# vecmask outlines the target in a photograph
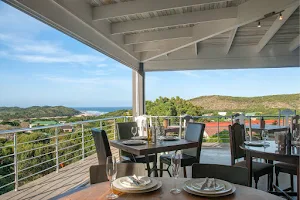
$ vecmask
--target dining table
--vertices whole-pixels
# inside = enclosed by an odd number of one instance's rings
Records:
[[[296,165],[297,167],[297,196],[298,200],[300,200],[300,147],[298,146],[290,145],[286,145],[286,147],[284,148],[279,148],[279,145],[274,142],[276,141],[267,141],[267,145],[261,146],[260,147],[247,145],[244,144],[239,147],[245,150],[246,156],[246,163],[248,170],[249,184],[247,185],[252,185],[252,159],[255,158],[262,158],[269,161],[271,163],[273,163],[273,161],[278,161]]]
[[[162,187],[155,191],[144,193],[135,194],[131,193],[124,193],[114,190],[114,193],[119,195],[119,200],[125,199],[128,200],[135,199],[133,200],[140,199],[146,200],[162,199],[185,200],[206,200],[209,198],[193,195],[183,190],[178,194],[173,194],[169,191],[174,187],[174,183],[176,180],[177,187],[182,187],[185,181],[190,180],[189,178],[179,178],[175,180],[174,178],[155,178],[162,182]],[[60,198],[58,199],[65,200],[106,200],[106,195],[110,194],[110,182],[103,182],[101,183],[95,184],[85,187],[80,190],[66,196]],[[245,186],[234,184],[236,190],[233,194],[226,196],[215,198],[213,199],[230,200],[254,200],[258,199],[269,200],[284,200],[279,197],[269,193],[260,190]]]
[[[189,141],[185,139],[177,139],[179,140],[171,141],[157,140],[156,143],[148,142],[146,144],[140,145],[129,145],[123,144],[123,140],[112,140],[110,141],[110,145],[114,147],[132,154],[137,156],[142,155],[146,156],[145,157],[147,167],[148,175],[150,177],[153,171],[156,177],[158,177],[157,158],[157,154],[159,153],[173,151],[198,147],[199,143],[194,141]],[[155,157],[152,168],[150,168],[149,155],[154,153]]]

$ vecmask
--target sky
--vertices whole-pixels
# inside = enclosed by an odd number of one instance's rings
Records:
[[[74,107],[86,106],[95,107],[126,106],[131,106],[132,90],[131,80],[132,76],[131,69],[70,37],[0,1],[0,106],[17,106],[22,107],[51,105],[49,106],[60,105]],[[300,93],[300,68],[282,68],[280,69],[261,69],[186,71],[166,72],[146,72],[146,100],[154,100],[160,96],[168,97],[179,96],[185,99],[206,95],[251,96],[258,96],[276,94]]]

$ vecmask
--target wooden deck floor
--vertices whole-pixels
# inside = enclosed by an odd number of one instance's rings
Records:
[[[85,161],[79,161],[63,168],[58,173],[54,172],[34,181],[23,186],[19,188],[19,192],[12,191],[0,196],[0,200],[25,200],[34,199],[32,200],[41,199],[49,199],[51,198],[56,199],[55,197],[62,194],[79,185],[89,180],[89,167],[98,163],[97,158],[95,153],[84,160]],[[228,146],[212,145],[207,146],[207,143],[202,150],[201,155],[201,159],[200,163],[221,164],[230,165],[230,151]],[[289,176],[285,174],[281,173],[279,177],[281,187],[285,188],[289,186]],[[258,188],[262,190],[266,190],[267,182],[267,177],[262,177],[259,182]],[[187,176],[191,178],[191,169],[189,166],[187,169]],[[113,154],[117,155],[118,151],[115,149],[112,149]],[[168,176],[166,172],[163,176]],[[295,185],[296,183],[296,177],[295,180]],[[183,174],[180,175],[183,177]]]
[[[69,165],[61,169],[60,169],[58,173],[54,172],[47,175],[20,187],[18,191],[13,191],[0,195],[0,200],[38,200],[49,199],[66,192],[71,189],[77,187],[77,186],[89,181],[89,170],[90,166],[98,164],[96,153],[84,159]],[[118,149],[112,149],[112,153],[115,155],[118,155]]]

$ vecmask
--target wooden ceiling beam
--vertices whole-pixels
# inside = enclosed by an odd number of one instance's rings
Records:
[[[227,1],[229,0],[162,0],[139,0],[137,1],[131,1],[119,3],[96,7],[93,8],[93,20],[102,20],[117,17],[121,17],[130,15],[139,14],[150,12],[160,11],[179,8],[197,5],[201,5],[214,3],[218,3]]]

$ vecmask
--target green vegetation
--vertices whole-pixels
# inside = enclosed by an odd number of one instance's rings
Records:
[[[224,111],[228,112],[227,114],[229,115],[235,112],[262,112],[263,115],[278,115],[278,109],[290,109],[300,111],[300,93],[298,94],[291,94],[275,95],[256,97],[242,97],[220,96],[216,95],[210,96],[203,96],[191,99],[190,101],[193,105],[197,105],[203,107],[206,113],[210,113],[217,114],[217,112]]]
[[[22,119],[31,118],[54,117],[59,116],[72,116],[76,115],[81,113],[80,112],[74,109],[61,106],[53,106],[55,107],[47,106],[40,107],[38,106],[34,106],[32,107],[27,108],[11,107],[0,107],[0,119],[5,120],[11,119],[15,119],[24,118]]]
[[[208,138],[204,138],[203,141],[204,142],[209,142],[213,143],[217,142],[222,143],[229,143],[230,141],[229,135],[229,131],[224,129],[225,130],[221,131],[218,135],[218,133],[215,134]],[[219,134],[219,138],[218,137]]]
[[[204,109],[200,106],[193,105],[192,103],[177,96],[176,98],[172,97],[173,98],[160,97],[154,101],[146,101],[146,114],[150,115],[159,116],[179,116],[184,114],[188,114],[194,116],[198,116],[202,115]]]

